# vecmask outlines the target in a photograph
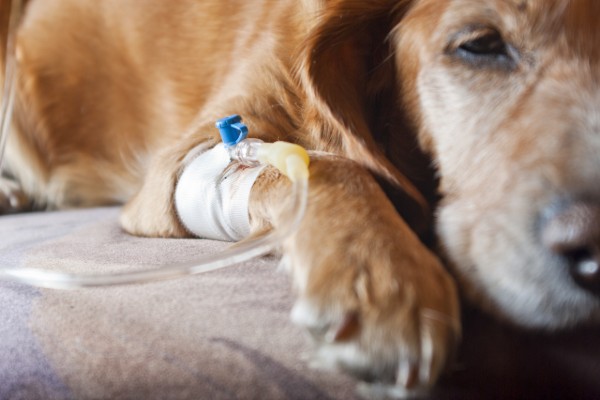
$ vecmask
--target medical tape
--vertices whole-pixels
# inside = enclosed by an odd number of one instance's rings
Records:
[[[189,153],[191,160],[185,167],[178,181],[175,193],[175,206],[181,222],[190,233],[202,238],[230,241],[238,241],[250,235],[249,200],[252,186],[266,165],[260,165],[256,167],[250,167],[243,165],[236,161],[231,161],[225,145],[221,143],[203,152],[206,146],[201,145]],[[202,153],[193,158],[198,152]]]

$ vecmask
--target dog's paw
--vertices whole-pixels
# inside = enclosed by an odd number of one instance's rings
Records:
[[[457,295],[453,281],[436,257],[425,248],[407,228],[398,236],[384,229],[381,236],[377,232],[365,233],[362,237],[336,243],[323,238],[322,247],[315,251],[304,247],[305,254],[288,252],[286,258],[293,272],[299,297],[292,311],[292,320],[306,329],[316,346],[313,364],[318,367],[341,369],[369,383],[370,396],[385,393],[392,396],[409,395],[431,386],[437,379],[451,355],[460,336],[459,309]]]
[[[125,231],[133,235],[147,237],[160,237],[177,238],[189,236],[180,223],[172,206],[172,202],[159,191],[155,193],[145,187],[123,207],[119,220],[122,227]]]
[[[17,183],[7,178],[0,177],[0,214],[4,214],[23,211],[29,209],[31,203],[29,198]]]
[[[166,166],[162,168],[160,164],[152,166],[140,191],[124,205],[120,217],[120,224],[125,231],[133,235],[148,237],[163,237],[176,238],[189,236],[179,221],[174,208],[173,202],[174,180],[174,167]]]

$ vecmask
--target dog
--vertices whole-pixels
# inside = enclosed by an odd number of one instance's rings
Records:
[[[291,141],[318,152],[312,157],[308,211],[298,231],[281,249],[298,297],[291,318],[311,334],[319,361],[366,379],[410,390],[434,385],[461,336],[459,296],[476,303],[500,319],[525,328],[557,330],[600,321],[600,49],[599,3],[594,0],[372,0],[233,1],[28,0],[17,32],[16,57],[20,69],[11,135],[8,141],[4,177],[19,184],[4,190],[4,206],[24,204],[15,197],[24,192],[36,208],[54,209],[124,203],[120,224],[130,234],[151,237],[189,237],[174,211],[173,193],[187,153],[196,146],[217,143],[215,120],[234,113],[242,115],[254,138]],[[278,171],[267,167],[252,187],[249,210],[254,232],[279,226],[289,183]]]

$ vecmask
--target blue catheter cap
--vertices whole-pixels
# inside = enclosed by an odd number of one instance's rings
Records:
[[[242,118],[238,115],[232,115],[227,117],[220,119],[216,122],[216,127],[219,129],[222,140],[226,147],[232,146],[238,143],[242,140],[246,138],[248,133],[248,129],[246,125],[242,123]]]

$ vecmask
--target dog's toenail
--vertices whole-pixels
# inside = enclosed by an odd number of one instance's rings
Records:
[[[415,387],[418,382],[419,375],[417,366],[413,363],[408,361],[400,361],[399,363],[397,377],[397,385],[401,386],[408,389]]]

